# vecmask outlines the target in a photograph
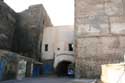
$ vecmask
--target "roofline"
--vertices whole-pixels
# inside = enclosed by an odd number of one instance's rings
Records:
[[[63,26],[59,25],[61,26],[54,26],[50,27],[52,26],[48,27],[44,27],[47,28],[56,28],[67,27],[74,27],[74,25],[61,25]]]

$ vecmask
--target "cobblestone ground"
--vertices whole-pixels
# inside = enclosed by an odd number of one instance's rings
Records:
[[[37,79],[33,78],[31,79],[30,77],[29,79],[19,80],[13,80],[0,82],[1,83],[94,83],[92,81],[94,80],[80,80],[67,78],[38,78],[40,79],[36,78]]]

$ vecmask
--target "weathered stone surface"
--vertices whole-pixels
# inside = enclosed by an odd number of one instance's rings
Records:
[[[124,50],[125,50],[125,37],[123,36],[121,36],[119,37],[120,41],[120,48]],[[125,52],[124,51],[124,53],[125,53]]]
[[[16,18],[14,17],[16,17],[16,13],[10,8],[2,1],[0,0],[0,49],[3,49],[10,50],[12,45],[13,40],[13,36],[16,26],[15,27],[16,22]]]
[[[123,57],[125,48],[124,42],[125,38],[124,37],[125,31],[124,26],[125,28],[125,17],[124,19],[125,11],[125,0],[83,0],[75,0],[75,24],[76,44],[77,48],[76,46],[76,72],[81,72],[78,74],[81,74],[81,77],[86,77],[93,78],[93,77],[97,78],[100,74],[101,67],[99,67],[103,64],[112,63],[116,63],[122,61],[123,61]]]
[[[122,46],[124,39],[123,41],[123,37],[118,37],[112,36],[114,37],[97,37],[83,38],[79,38],[77,41],[77,61],[79,62],[76,62],[78,69],[80,69],[81,72],[84,72],[80,74],[82,75],[80,76],[85,77],[96,77],[100,75],[101,73],[101,64],[113,63],[117,63],[118,62],[123,61],[124,50]]]
[[[78,56],[85,57],[89,55],[89,56],[97,54],[97,44],[99,43],[97,38],[87,38],[83,39],[78,39],[78,41],[76,42],[78,42],[77,46],[79,49],[78,48],[79,52],[77,53],[81,53],[77,55],[80,55]],[[83,55],[85,56],[80,56]],[[91,47],[91,48],[90,49],[90,47]],[[85,49],[82,49],[83,48]]]
[[[79,55],[86,54],[82,57],[86,57],[87,56],[88,58],[88,55],[99,55],[103,54],[101,55],[106,54],[114,54],[123,53],[121,49],[123,48],[121,44],[123,44],[123,41],[124,37],[117,37],[113,36],[115,37],[97,37],[85,38],[81,38],[77,40],[77,46],[79,51],[84,51],[82,52],[81,53],[82,54],[77,54]]]
[[[40,40],[43,41],[40,39],[40,35],[42,34],[44,28],[48,26],[52,26],[52,24],[48,15],[47,14],[47,13],[42,4],[40,5],[36,5],[29,7],[29,9],[22,12],[18,14],[18,28],[17,26],[15,36],[14,49],[15,51],[23,53],[25,56],[34,58],[38,60],[40,60]]]
[[[75,63],[77,63],[77,66],[80,72],[82,72],[81,75],[83,77],[88,77],[86,78],[90,77],[93,78],[91,77],[96,77],[100,75],[101,73],[101,64],[113,63],[117,63],[118,62],[123,61],[124,50],[122,46],[124,40],[122,39],[124,38],[118,37],[112,36],[114,37],[97,37],[83,38],[79,38],[77,41],[77,54],[78,52],[77,57],[77,61],[79,61]]]
[[[125,0],[123,0],[123,15],[125,15]]]
[[[105,2],[105,14],[109,16],[116,15],[123,15],[123,2],[122,1],[124,0],[116,0],[118,1],[114,0],[104,0]]]
[[[77,2],[76,7],[76,16],[79,16],[77,17],[82,16],[91,16],[104,14],[104,9],[103,11],[104,8],[104,4],[103,6],[104,2],[103,0],[93,0],[95,1],[89,0],[83,0],[85,1],[81,0],[76,0],[76,4]]]
[[[78,32],[77,30],[78,35],[85,35],[83,36],[88,35],[89,36],[90,35],[97,34],[95,35],[99,34],[97,35],[109,33],[109,18],[106,16],[90,16],[88,17],[83,17],[82,19],[82,16],[79,20],[79,17],[76,22],[79,24],[75,25],[78,27]]]
[[[24,56],[30,57],[40,61],[41,57],[40,52],[40,44],[42,41],[42,37],[43,30],[45,27],[52,26],[51,20],[47,14],[47,13],[42,4],[40,5],[35,5],[30,7],[29,9],[17,14],[1,0],[0,1],[0,49],[4,49],[9,50],[22,54]]]
[[[124,28],[125,24],[125,17],[124,16],[120,16],[116,17],[117,16],[113,17],[110,17],[111,31],[111,33],[116,34],[125,34],[125,26]]]

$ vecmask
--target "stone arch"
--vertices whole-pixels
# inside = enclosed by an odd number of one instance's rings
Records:
[[[69,55],[59,55],[61,56],[57,56],[55,59],[54,64],[54,68],[57,75],[62,76],[67,76],[68,68],[68,67],[70,64],[74,64],[74,60],[75,62],[74,57],[75,56]]]
[[[55,70],[57,75],[60,76],[67,76],[68,74],[67,75],[68,69],[69,64],[72,64],[72,62],[68,61],[63,61],[61,62],[57,65],[57,66]]]

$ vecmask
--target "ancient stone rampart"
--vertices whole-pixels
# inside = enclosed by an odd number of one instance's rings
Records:
[[[113,63],[117,63],[123,61],[123,56],[125,52],[125,42],[124,44],[125,38],[125,1],[123,0],[75,0],[75,24],[76,50],[76,75],[80,75],[82,77],[92,78],[96,78],[100,76],[101,72],[101,66],[102,64]]]

